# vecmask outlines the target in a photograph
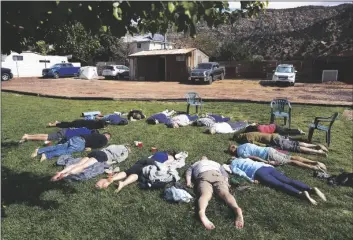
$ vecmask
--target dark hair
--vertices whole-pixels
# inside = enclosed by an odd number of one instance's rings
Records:
[[[95,134],[99,134],[99,130],[97,129],[92,129],[91,132],[92,134],[97,133]]]
[[[171,150],[169,150],[168,149],[167,154],[173,156],[175,159],[175,155],[179,152],[174,149]]]
[[[251,132],[258,132],[258,125],[250,125],[246,127],[244,133]]]

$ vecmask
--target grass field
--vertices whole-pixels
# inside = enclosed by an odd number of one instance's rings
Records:
[[[322,189],[328,199],[327,204],[320,201],[318,206],[312,206],[307,202],[259,185],[253,186],[252,190],[241,192],[233,192],[243,211],[245,219],[245,228],[237,231],[232,224],[234,217],[230,209],[222,202],[215,198],[211,201],[207,214],[217,227],[214,231],[206,231],[195,214],[195,204],[169,204],[161,198],[162,190],[141,190],[135,185],[127,187],[118,195],[114,195],[114,187],[101,191],[95,190],[94,185],[98,178],[83,182],[49,182],[50,177],[60,168],[55,166],[55,159],[40,163],[31,159],[30,154],[42,142],[27,142],[19,146],[17,142],[24,133],[49,133],[57,130],[45,127],[48,122],[56,120],[75,120],[84,111],[99,110],[103,113],[110,113],[114,111],[127,111],[133,108],[140,108],[147,115],[166,109],[186,110],[185,103],[90,101],[77,101],[40,98],[14,94],[2,93],[2,146],[1,150],[2,172],[2,201],[5,211],[6,217],[2,219],[2,239],[176,239],[326,239],[352,239],[353,225],[353,198],[352,189],[331,187],[324,182],[313,178],[311,171],[290,166],[278,167],[290,177]],[[109,130],[113,135],[111,143],[131,143],[136,140],[144,142],[144,147],[141,151],[135,148],[127,160],[120,165],[120,169],[126,169],[142,156],[150,154],[150,148],[155,145],[160,150],[165,150],[172,146],[180,150],[188,151],[187,166],[179,171],[184,183],[184,172],[188,165],[204,155],[223,164],[230,158],[224,151],[232,134],[211,136],[203,133],[205,128],[191,127],[168,129],[163,125],[151,126],[142,121],[124,126],[109,126]],[[340,168],[352,171],[352,122],[341,119],[334,123],[329,157],[319,159],[326,164],[331,173],[338,173]],[[265,123],[269,122],[269,104],[223,103],[206,103],[204,111],[222,114],[236,120],[250,119]],[[292,125],[307,130],[307,124],[317,116],[329,116],[335,111],[342,113],[344,108],[294,105]],[[315,133],[314,140],[324,142],[324,135]]]

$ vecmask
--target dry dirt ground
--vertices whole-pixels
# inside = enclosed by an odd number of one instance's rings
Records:
[[[2,90],[7,90],[20,92],[35,93],[41,95],[45,95],[71,97],[101,97],[119,99],[153,100],[156,99],[183,99],[186,92],[195,91],[199,93],[203,99],[238,100],[263,101],[270,101],[274,98],[279,97],[287,97],[291,102],[298,103],[324,104],[333,105],[352,105],[352,85],[337,82],[333,83],[320,84],[298,83],[293,87],[270,86],[264,82],[253,80],[224,80],[215,82],[211,85],[192,85],[175,82],[155,82],[133,81],[95,80],[85,80],[69,78],[63,79],[20,78],[15,78],[7,82],[1,82]]]

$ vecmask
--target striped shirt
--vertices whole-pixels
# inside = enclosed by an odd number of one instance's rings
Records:
[[[201,118],[197,121],[197,125],[202,126],[210,127],[214,125],[215,123],[215,121],[210,118],[206,117],[207,118]]]

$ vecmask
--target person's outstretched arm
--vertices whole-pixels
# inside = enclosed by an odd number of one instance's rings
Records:
[[[248,158],[252,159],[252,160],[260,162],[269,163],[269,161],[268,161],[256,156],[249,156]]]
[[[248,177],[246,173],[238,168],[234,167],[236,168],[233,168],[231,169],[233,174],[237,175],[244,178],[250,182],[253,183],[254,181],[250,178]]]

